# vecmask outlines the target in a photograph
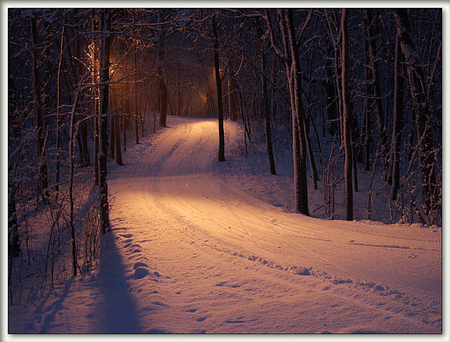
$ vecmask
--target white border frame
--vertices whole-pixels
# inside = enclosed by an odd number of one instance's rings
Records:
[[[0,254],[1,258],[0,271],[0,303],[0,342],[7,341],[78,341],[89,340],[104,341],[137,340],[151,339],[155,341],[195,341],[199,339],[209,341],[242,341],[246,340],[259,341],[298,341],[364,341],[368,340],[377,341],[381,339],[385,341],[450,341],[449,326],[449,270],[448,253],[450,246],[447,231],[447,211],[448,207],[446,199],[447,188],[446,181],[446,174],[449,154],[448,138],[443,134],[443,166],[444,170],[443,181],[442,275],[442,325],[443,333],[438,335],[420,335],[416,334],[406,335],[343,335],[339,334],[325,335],[288,334],[208,335],[149,335],[145,334],[133,335],[94,334],[90,335],[84,334],[21,334],[8,335],[8,313],[7,272],[8,267],[7,260],[7,228],[8,224],[7,219],[8,133],[7,111],[8,99],[7,95],[8,53],[8,8],[98,8],[103,7],[128,8],[178,8],[225,8],[280,8],[284,7],[307,8],[393,8],[397,7],[418,8],[442,8],[443,22],[443,73],[442,84],[443,88],[442,109],[443,132],[449,132],[449,104],[445,94],[450,94],[449,85],[450,25],[449,27],[450,2],[442,0],[422,1],[414,0],[404,1],[355,1],[326,1],[322,0],[310,1],[273,1],[269,0],[219,1],[198,0],[192,1],[185,0],[167,1],[119,1],[115,0],[105,1],[42,1],[0,0],[0,35],[1,39],[0,72],[1,79],[0,122],[0,156],[1,178],[0,189],[1,199],[0,216],[1,220],[0,237]]]

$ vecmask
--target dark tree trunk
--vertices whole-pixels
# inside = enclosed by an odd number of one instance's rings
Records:
[[[215,74],[217,90],[219,119],[218,117],[219,129],[219,144],[218,161],[225,161],[225,153],[224,124],[222,96],[221,78],[220,74],[219,55],[219,44],[217,30],[216,18],[217,14],[212,17],[212,27],[214,39],[214,54]]]
[[[369,56],[368,58],[369,50],[369,44],[367,40],[365,42],[365,51],[366,55],[365,62],[366,60],[365,73],[365,80],[366,84],[365,88],[366,96],[364,100],[364,140],[363,144],[364,156],[364,162],[365,170],[368,171],[370,170],[370,159],[371,137],[371,132],[372,128],[371,119],[371,104],[369,96],[373,93],[373,86],[371,82],[372,78],[372,72],[369,66]]]
[[[367,34],[368,41],[369,63],[372,78],[371,83],[373,86],[373,93],[377,118],[377,123],[379,135],[380,136],[381,152],[385,173],[387,170],[387,159],[388,155],[387,150],[387,141],[385,121],[384,116],[381,95],[379,69],[377,59],[377,46],[375,36],[377,33],[377,20],[373,20],[371,9],[364,9],[364,18]]]
[[[168,104],[168,93],[164,75],[163,68],[163,63],[165,56],[165,31],[161,31],[159,35],[158,41],[157,54],[157,68],[158,84],[160,104],[160,127],[167,127],[166,120],[167,116]]]
[[[94,112],[94,166],[94,184],[97,185],[99,184],[99,167],[100,145],[100,131],[99,110],[99,102],[98,100],[94,100],[95,111]]]
[[[82,161],[82,165],[86,166],[90,165],[90,158],[88,146],[88,130],[87,121],[83,119],[80,123],[80,131],[81,137],[80,141],[82,146],[82,154],[83,152]]]
[[[99,172],[99,163],[100,141],[100,124],[99,119],[100,107],[100,103],[99,99],[100,95],[100,91],[99,87],[95,87],[94,103],[93,104],[94,108],[93,112],[94,116],[94,175],[94,184],[99,186],[99,181],[100,177]],[[100,71],[98,62],[100,57],[98,51],[97,51],[98,41],[99,40],[95,39],[95,43],[97,46],[94,47],[93,56],[93,83],[95,84],[99,82],[99,75]],[[95,9],[92,9],[92,32],[99,30],[99,20]]]
[[[127,137],[126,132],[126,114],[124,114],[122,118],[123,137],[123,150],[126,151],[126,141]]]
[[[299,147],[300,148],[299,165],[297,165],[299,172],[299,198],[297,200],[299,206],[298,210],[302,213],[309,216],[308,194],[306,161],[307,151],[306,141],[305,116],[302,98],[302,91],[300,67],[296,35],[293,18],[293,13],[292,9],[288,9],[285,13],[285,19],[288,43],[290,48],[291,62],[291,76],[293,91],[293,97],[294,115],[298,131]]]
[[[353,221],[353,198],[352,165],[353,161],[352,152],[351,133],[350,110],[350,98],[348,82],[348,67],[349,63],[348,58],[348,14],[347,9],[342,9],[341,27],[342,41],[342,88],[343,110],[343,127],[345,162],[344,169],[345,187],[346,209],[346,217],[348,221]]]
[[[127,139],[127,133],[126,135],[127,127],[127,114],[125,108],[125,103],[124,88],[122,85],[121,90],[121,92],[122,96],[120,100],[122,116],[121,120],[121,124],[123,136],[123,151],[126,151]]]
[[[87,128],[87,122],[83,116],[78,115],[77,120],[79,123],[79,130],[77,130],[78,135],[77,138],[79,143],[80,153],[81,165],[86,166],[90,165],[90,160],[88,147]],[[77,56],[82,56],[82,52],[80,38],[78,32],[75,40],[76,48],[76,52]],[[76,82],[78,82],[79,78],[83,75],[84,71],[84,64],[77,60],[77,77]],[[77,23],[78,25],[78,18]]]
[[[325,87],[327,103],[327,120],[328,130],[329,134],[333,136],[338,133],[339,112],[338,105],[338,101],[336,100],[338,97],[336,94],[336,89],[333,85],[333,73],[332,66],[328,59],[326,61],[327,64],[325,68],[327,75],[327,79],[323,82]]]
[[[338,27],[340,26],[338,22],[333,23],[331,10],[325,10],[326,20],[328,24],[328,31],[333,48],[334,56],[332,64],[334,71],[336,97],[338,101],[337,109],[339,121],[339,138],[342,144],[344,139],[343,134],[343,124],[342,120],[343,116],[342,112],[343,108],[342,89],[341,90],[342,82],[341,78],[342,74],[342,71],[340,67],[340,59],[342,56],[342,47],[339,41],[341,39],[338,31],[337,36],[338,37],[334,37],[333,31],[332,27],[336,27],[336,30],[339,31]]]
[[[108,132],[108,118],[109,82],[110,51],[111,33],[111,26],[110,9],[102,9],[101,24],[101,30],[104,32],[102,41],[100,61],[101,61],[100,74],[100,139],[101,151],[99,161],[99,182],[100,204],[100,221],[102,235],[110,230],[107,176]]]
[[[167,116],[168,100],[168,95],[167,88],[165,82],[164,76],[162,75],[159,80],[159,86],[161,101],[160,123],[161,128],[162,127],[167,127],[166,120]]]
[[[134,48],[134,73],[135,71],[134,80],[134,107],[135,127],[135,133],[136,137],[135,138],[136,144],[139,144],[139,121],[138,100],[138,96],[137,91],[138,93],[137,74],[136,76],[137,70],[137,61],[136,48]]]
[[[424,212],[428,219],[430,224],[434,224],[434,220],[437,219],[437,212],[440,206],[439,194],[437,192],[437,185],[435,171],[434,173],[435,155],[433,149],[433,143],[432,128],[428,121],[428,117],[431,116],[430,105],[423,85],[427,83],[425,74],[420,60],[420,56],[411,35],[411,30],[408,15],[406,9],[395,9],[395,16],[400,43],[401,48],[405,59],[405,64],[412,97],[415,118],[418,143],[419,165],[421,176],[421,183]]]
[[[16,210],[16,204],[15,200],[17,185],[13,183],[8,185],[8,255],[15,258],[19,256],[20,252],[19,235],[18,230],[18,226]]]
[[[56,198],[58,198],[60,187],[60,172],[61,146],[62,148],[61,139],[61,125],[62,121],[61,114],[61,81],[62,65],[64,46],[65,26],[63,26],[61,34],[60,49],[60,56],[58,64],[57,82],[56,117],[56,150],[55,173],[55,184]],[[65,24],[65,17],[63,22]]]
[[[37,155],[39,159],[38,180],[38,190],[40,195],[44,196],[48,187],[48,176],[47,165],[45,159],[45,141],[43,119],[43,115],[41,99],[41,81],[38,63],[38,39],[37,20],[34,16],[31,20],[31,34],[33,47],[32,52],[32,71],[33,85],[34,101],[35,117],[36,131]]]
[[[354,192],[358,192],[358,178],[357,157],[357,153],[356,151],[357,147],[355,142],[356,138],[354,136],[353,130],[352,132],[351,140],[352,144],[352,155],[353,159],[352,163],[353,171],[353,186]],[[351,121],[354,122],[354,118],[351,118]]]
[[[394,107],[393,109],[394,113],[392,133],[391,144],[391,171],[392,169],[391,178],[392,183],[391,192],[391,198],[396,201],[397,197],[397,194],[400,187],[400,173],[399,162],[400,154],[399,154],[401,143],[401,135],[403,123],[403,95],[404,82],[403,77],[400,72],[403,60],[400,48],[399,36],[397,33],[396,39],[394,67]]]
[[[300,41],[302,33],[298,38],[294,27],[292,9],[279,9],[277,12],[277,17],[282,39],[283,51],[280,50],[276,44],[274,31],[271,20],[269,11],[266,10],[266,14],[265,18],[267,23],[272,47],[284,64],[289,87],[292,125],[294,180],[295,209],[300,212],[309,216],[308,199],[307,174],[306,169],[306,144],[304,118],[304,111],[302,97],[300,65],[299,64],[297,41]],[[302,26],[301,32],[304,32],[311,18],[312,11]]]
[[[70,118],[70,130],[69,153],[70,162],[69,185],[69,203],[70,207],[69,218],[69,222],[71,238],[71,246],[72,268],[72,272],[73,276],[77,276],[77,250],[76,246],[75,225],[74,218],[75,220],[74,205],[74,194],[73,190],[74,184],[74,178],[75,166],[74,162],[75,156],[74,157],[75,143],[75,115],[77,109],[78,101],[81,91],[80,92],[81,84],[81,80],[78,80],[78,85],[75,96],[74,103],[72,104],[72,108]]]
[[[116,142],[115,144],[116,139],[115,135],[116,131],[115,126],[116,121],[115,120],[115,114],[112,118],[111,116],[110,125],[110,146],[109,144],[110,152],[110,158],[114,159],[115,157],[115,150]],[[112,112],[114,113],[114,108],[112,108]]]
[[[260,51],[261,65],[261,76],[263,95],[263,101],[265,117],[265,130],[267,150],[268,151],[271,174],[276,175],[276,171],[273,150],[272,144],[271,129],[271,122],[268,91],[266,73],[266,61],[265,48],[264,44],[262,40],[262,32],[259,21],[259,18],[256,18],[256,29],[258,38],[258,42]],[[231,106],[231,100],[230,102],[230,108]]]
[[[116,153],[116,163],[119,165],[123,166],[122,156],[121,149],[120,127],[120,119],[118,116],[114,116],[115,125],[114,123],[115,129],[115,141],[116,149],[115,147]]]
[[[309,123],[308,125],[309,120],[305,120],[307,119],[305,117],[304,121],[305,139],[309,158],[310,162],[311,172],[313,178],[314,190],[318,190],[318,182],[319,178],[317,169],[315,161],[314,155],[311,144],[310,134]]]

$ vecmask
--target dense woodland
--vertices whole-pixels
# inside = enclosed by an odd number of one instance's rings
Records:
[[[322,191],[324,216],[332,220],[336,204],[336,188],[345,188],[346,219],[372,219],[373,205],[371,187],[364,190],[368,192],[367,217],[354,217],[353,194],[361,190],[357,172],[364,172],[374,182],[381,182],[386,190],[385,202],[389,204],[391,222],[417,223],[440,226],[442,221],[442,11],[438,9],[72,9],[9,9],[8,153],[9,293],[20,291],[14,280],[21,277],[20,262],[41,264],[40,275],[51,285],[65,261],[57,255],[63,253],[70,262],[69,273],[76,275],[89,268],[98,253],[100,236],[109,231],[108,163],[127,163],[122,153],[131,145],[165,127],[167,115],[218,118],[218,161],[227,160],[223,121],[227,119],[242,123],[245,147],[255,139],[257,131],[264,132],[267,162],[273,175],[277,173],[277,152],[286,148],[292,155],[293,192],[296,210],[305,215],[312,215],[307,198],[312,191]],[[40,239],[32,229],[35,221],[43,223],[48,231]],[[32,244],[44,244],[45,255],[30,255]]]

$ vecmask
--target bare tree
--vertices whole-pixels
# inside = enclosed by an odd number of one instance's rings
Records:
[[[384,171],[387,172],[387,161],[388,155],[387,144],[386,127],[383,109],[381,92],[380,87],[380,75],[378,63],[379,59],[377,55],[377,45],[375,35],[379,30],[377,17],[373,18],[372,11],[371,9],[364,9],[364,20],[368,42],[368,56],[371,79],[367,80],[370,84],[370,89],[374,92],[371,94],[367,94],[367,96],[373,96],[373,100],[375,103],[375,107],[379,137],[380,137],[381,153],[383,160]]]
[[[342,90],[343,108],[342,115],[344,143],[344,171],[345,187],[346,209],[346,217],[348,221],[353,220],[353,190],[352,171],[353,169],[352,164],[353,162],[352,149],[350,113],[349,106],[350,102],[350,98],[348,80],[348,69],[349,65],[348,50],[348,13],[347,9],[342,9],[341,20],[342,48]]]
[[[222,81],[220,73],[219,54],[219,45],[217,29],[217,11],[212,17],[212,28],[214,40],[214,56],[215,74],[217,91],[218,103],[218,107],[219,119],[218,117],[219,125],[219,144],[218,161],[225,161],[225,147],[224,130],[224,126],[223,119],[224,121],[223,110],[222,88],[221,81]]]
[[[263,103],[265,118],[265,130],[267,150],[268,151],[271,174],[276,175],[276,171],[272,144],[271,129],[271,120],[269,104],[269,100],[266,71],[266,50],[265,45],[262,38],[263,34],[260,25],[260,18],[256,18],[255,21],[258,40],[259,50],[261,62],[261,78],[263,94]]]
[[[37,154],[39,158],[38,185],[38,190],[41,196],[44,196],[48,185],[48,175],[47,166],[45,158],[45,135],[43,119],[43,114],[41,98],[41,80],[39,68],[38,38],[37,19],[35,15],[31,19],[31,23],[32,53],[32,68],[33,86],[34,100],[35,118],[36,132]]]
[[[107,182],[107,176],[108,172],[107,167],[108,143],[108,113],[109,91],[109,76],[110,58],[111,36],[111,9],[102,9],[101,14],[101,30],[103,34],[100,55],[100,114],[100,140],[101,152],[99,158],[99,182],[101,230],[103,234],[109,231],[110,227],[109,218],[108,187]]]
[[[163,68],[163,64],[165,56],[165,46],[166,32],[163,28],[162,30],[158,32],[157,51],[157,73],[159,90],[160,110],[160,127],[167,127],[166,121],[168,109],[168,92],[165,78],[165,74]],[[160,22],[164,21],[165,8],[158,12],[158,19]]]
[[[294,193],[296,210],[306,215],[309,215],[307,178],[306,158],[307,154],[305,122],[305,117],[302,96],[301,76],[298,52],[298,44],[311,19],[311,11],[301,28],[299,37],[297,37],[293,19],[293,12],[291,8],[284,10],[277,10],[277,16],[283,44],[283,50],[279,49],[276,44],[275,36],[269,12],[266,10],[265,17],[271,40],[271,46],[284,63],[290,92],[290,100],[292,123],[293,151],[294,171]]]
[[[418,144],[419,167],[421,176],[421,183],[424,212],[428,219],[430,224],[434,224],[437,219],[437,212],[440,207],[440,203],[436,177],[434,168],[435,160],[435,152],[433,146],[433,141],[431,119],[432,114],[430,101],[432,100],[427,96],[427,77],[421,63],[419,54],[412,35],[407,10],[405,9],[396,9],[394,13],[397,26],[397,33],[399,36],[401,49],[405,59],[405,63],[413,104],[416,125]],[[438,53],[438,61],[440,58],[440,47]]]
[[[404,92],[404,83],[403,76],[401,72],[403,59],[400,49],[400,39],[399,34],[396,34],[395,54],[394,65],[394,97],[393,112],[394,114],[392,131],[391,146],[390,168],[391,170],[390,179],[392,183],[391,194],[391,198],[396,201],[397,195],[400,185],[400,165],[399,161],[400,157],[399,153],[401,144],[404,104],[403,100]]]
[[[65,18],[64,18],[60,44],[61,45],[58,65],[57,82],[57,89],[56,120],[56,157],[55,166],[56,198],[58,197],[58,193],[60,189],[60,178],[61,140],[61,125],[62,121],[61,108],[61,80],[62,66],[64,47],[65,25]]]

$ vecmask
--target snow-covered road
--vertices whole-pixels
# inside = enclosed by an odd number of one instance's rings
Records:
[[[124,167],[112,166],[109,179],[110,192],[113,198],[111,212],[112,232],[109,248],[115,260],[103,257],[103,270],[114,270],[114,276],[108,280],[112,294],[107,301],[117,301],[117,313],[124,304],[128,308],[107,326],[96,332],[240,333],[325,333],[377,332],[398,333],[438,333],[441,328],[441,230],[407,226],[321,220],[290,212],[282,207],[264,202],[250,195],[242,186],[232,163],[217,163],[217,120],[169,117],[167,129],[127,150]],[[226,152],[237,145],[239,128],[236,123],[226,122],[227,141]],[[126,302],[119,290],[126,289]]]

